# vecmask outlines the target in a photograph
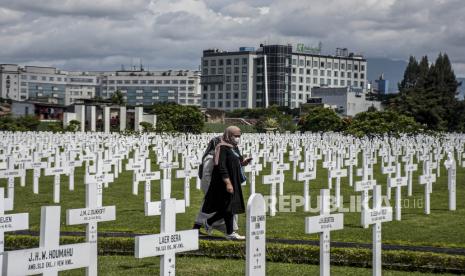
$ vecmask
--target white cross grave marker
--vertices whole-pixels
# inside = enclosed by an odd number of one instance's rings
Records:
[[[320,189],[320,216],[306,217],[305,224],[305,233],[307,234],[320,233],[320,276],[330,276],[330,231],[338,230],[343,229],[343,222],[344,216],[342,213],[336,214],[330,214],[330,193],[329,189]]]
[[[158,171],[151,171],[151,161],[150,159],[146,159],[145,164],[145,171],[141,173],[136,174],[136,180],[137,182],[141,181],[145,181],[144,196],[144,201],[146,202],[150,202],[151,200],[151,181],[160,179],[160,172]]]
[[[89,244],[89,249],[90,261],[89,265],[86,269],[86,275],[91,276],[96,276],[98,271],[98,264],[97,260],[98,258],[97,237],[98,233],[97,226],[97,222],[112,221],[116,219],[116,210],[115,206],[106,206],[102,207],[102,182],[98,181],[98,176],[88,177],[85,179],[90,181],[86,185],[86,208],[78,209],[71,209],[67,210],[67,225],[87,224],[86,229],[86,240]]]
[[[246,276],[262,276],[266,275],[266,270],[265,266],[266,262],[266,250],[265,246],[266,240],[266,213],[265,200],[261,194],[252,194],[249,199],[247,205],[247,220],[246,227],[247,231],[246,242]]]
[[[445,166],[448,171],[448,180],[449,200],[449,210],[451,211],[455,211],[456,209],[456,164],[453,153],[449,152],[448,155],[448,159],[444,162]]]
[[[365,218],[365,222],[370,225],[374,224],[372,232],[373,238],[372,266],[373,272],[372,276],[381,276],[382,266],[381,252],[382,248],[381,223],[384,222],[392,221],[392,207],[382,207],[381,186],[376,184],[373,190],[373,208],[369,210],[367,209],[363,211],[363,215]]]
[[[436,181],[436,175],[431,173],[431,169],[429,165],[430,162],[426,160],[425,165],[424,174],[419,176],[419,184],[421,184],[425,186],[425,208],[424,210],[425,214],[430,214],[430,194],[432,190],[432,183]]]
[[[136,236],[135,241],[135,258],[142,258],[156,256],[161,256],[160,263],[160,276],[175,276],[175,253],[188,251],[197,250],[199,246],[198,235],[198,229],[192,230],[176,231],[176,213],[183,213],[185,210],[185,205],[183,200],[177,200],[170,198],[168,199],[164,199],[156,204],[153,202],[145,203],[146,214],[153,211],[152,215],[161,215],[161,230],[159,234]],[[159,206],[151,211],[147,210],[150,206],[155,207],[155,205]]]
[[[59,271],[69,270],[79,268],[88,267],[90,263],[90,243],[80,243],[64,245],[59,245],[60,227],[60,206],[42,206],[41,211],[40,236],[40,244],[38,248],[10,251],[4,253],[4,260],[3,275],[29,275],[42,274],[45,276],[57,276]]]
[[[407,186],[407,177],[402,177],[401,174],[401,164],[397,162],[396,169],[396,177],[388,179],[388,186],[392,188],[396,188],[395,207],[396,214],[395,217],[396,220],[399,221],[401,220],[401,187],[406,186]]]

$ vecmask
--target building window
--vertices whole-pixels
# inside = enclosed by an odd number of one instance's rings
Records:
[[[234,84],[233,86],[233,90],[239,90],[239,84]]]
[[[242,64],[245,65],[248,63],[248,59],[247,58],[243,58],[242,60]]]
[[[226,65],[231,65],[231,59],[227,59],[226,61]]]
[[[235,74],[239,74],[239,67],[234,67],[234,72]]]
[[[242,67],[242,73],[247,73],[247,67]]]
[[[223,66],[224,64],[224,63],[223,59],[220,59],[218,60],[219,66]]]
[[[239,77],[240,76],[236,75],[234,77],[234,82],[239,82]]]
[[[241,84],[241,90],[247,90],[247,84]]]
[[[297,65],[297,60],[296,59],[292,59],[292,65]]]
[[[361,71],[365,71],[365,65],[361,65]]]
[[[239,58],[235,58],[234,61],[234,65],[239,65]]]
[[[218,94],[218,99],[223,99],[223,94],[221,93]]]
[[[320,70],[320,76],[325,76],[325,71],[324,70]]]
[[[204,60],[203,62],[203,66],[208,66],[208,60]]]
[[[228,67],[226,69],[226,74],[231,74],[231,69],[232,68]]]
[[[216,66],[216,60],[211,60],[211,66]]]

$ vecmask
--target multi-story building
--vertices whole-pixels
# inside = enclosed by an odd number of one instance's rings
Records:
[[[66,79],[65,98],[65,105],[69,105],[75,103],[79,99],[90,99],[95,97],[97,88],[97,76],[90,75],[86,72],[69,72]]]
[[[204,50],[202,60],[202,79],[201,83],[202,87],[202,106],[204,107],[221,109],[226,110],[230,110],[242,108],[252,108],[256,106],[256,96],[254,87],[256,82],[255,73],[255,61],[257,54],[253,48],[242,48],[236,52],[222,52],[218,50]]]
[[[271,105],[286,106],[292,108],[297,108],[311,97],[311,88],[316,87],[352,87],[366,89],[367,83],[367,63],[363,56],[350,53],[345,49],[338,49],[336,55],[322,55],[319,51],[300,45],[294,49],[292,45],[262,45],[257,49],[242,47],[239,51],[231,52],[216,50],[204,50],[202,60],[202,106],[227,110],[242,108],[264,107]],[[240,63],[241,60],[248,60],[247,64]],[[237,60],[235,65],[226,61],[233,61]],[[246,65],[249,70],[243,69]]]
[[[175,102],[182,105],[200,105],[200,71],[180,70],[156,71],[133,70],[135,71],[98,72],[99,84],[99,93],[102,98],[110,98],[112,94],[119,90],[123,93],[125,99],[129,105],[151,105],[158,102]]]
[[[13,64],[0,64],[0,94],[1,98],[17,100],[23,100],[27,99],[27,93],[21,93],[20,86],[20,71],[18,66]]]
[[[0,69],[0,97],[21,101],[30,99],[49,98],[55,99],[60,105],[69,105],[80,99],[91,99],[98,95],[104,98],[110,98],[115,91],[120,90],[129,105],[151,105],[157,102],[174,102],[184,105],[200,105],[201,96],[200,91],[200,72],[187,70],[147,71],[142,70],[103,72],[74,72],[62,71],[52,67],[46,67],[28,66],[22,67],[12,64],[1,64]]]

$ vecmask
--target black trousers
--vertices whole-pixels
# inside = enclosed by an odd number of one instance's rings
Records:
[[[233,217],[234,217],[233,213],[225,211],[219,211],[221,212],[216,212],[212,217],[207,220],[207,222],[209,225],[213,225],[213,223],[221,219],[224,219],[226,228],[226,232],[228,235],[233,233]]]

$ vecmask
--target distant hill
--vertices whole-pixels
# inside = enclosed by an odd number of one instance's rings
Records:
[[[384,72],[384,78],[389,81],[389,92],[398,90],[397,84],[402,80],[405,69],[407,65],[407,61],[398,60],[394,60],[386,58],[367,58],[368,63],[367,68],[368,69],[367,74],[368,81],[373,81],[379,78],[380,74]]]

